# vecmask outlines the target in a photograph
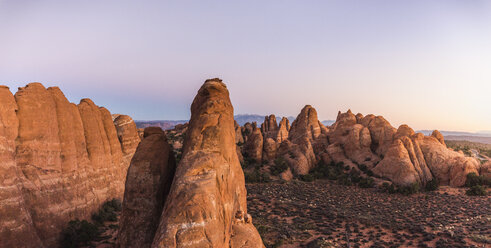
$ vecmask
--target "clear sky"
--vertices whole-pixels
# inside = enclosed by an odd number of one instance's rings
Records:
[[[462,0],[384,1],[290,1],[286,0],[210,1],[86,1],[0,0],[0,83],[10,86],[13,91],[29,82],[40,81],[46,86],[60,86],[70,101],[77,102],[86,96],[115,113],[129,114],[135,119],[187,119],[190,115],[190,104],[199,87],[207,78],[221,77],[228,86],[236,113],[251,113],[296,116],[305,104],[311,104],[317,109],[320,120],[335,119],[338,110],[345,111],[350,108],[356,113],[384,115],[394,126],[405,123],[416,129],[434,129],[468,131],[491,130],[491,1]]]

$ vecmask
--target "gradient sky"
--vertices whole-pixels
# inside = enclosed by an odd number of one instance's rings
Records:
[[[199,87],[207,78],[221,77],[228,86],[236,113],[250,113],[295,116],[306,103],[316,107],[321,120],[336,118],[338,110],[345,111],[350,108],[356,113],[383,115],[395,126],[405,123],[416,129],[434,129],[464,131],[491,130],[491,1],[430,1],[370,1],[366,0],[354,1],[229,1],[58,1],[0,0],[0,83],[9,86],[14,93],[18,87],[37,80],[47,86],[60,86],[70,101],[76,102],[85,97],[93,99],[96,104],[107,107],[113,113],[126,113],[137,119],[185,119],[190,117],[190,104]]]

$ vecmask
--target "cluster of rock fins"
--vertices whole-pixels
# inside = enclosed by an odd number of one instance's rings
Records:
[[[289,165],[289,169],[279,174],[282,179],[289,180],[295,175],[304,175],[308,173],[320,162],[327,164],[336,163],[342,163],[352,169],[359,170],[362,164],[379,178],[391,181],[396,184],[404,186],[416,183],[423,185],[434,179],[442,185],[461,186],[465,184],[467,174],[473,172],[477,174],[491,175],[491,163],[481,164],[475,158],[467,157],[461,152],[457,152],[447,148],[442,134],[435,130],[430,137],[416,132],[407,125],[402,125],[397,129],[381,116],[354,114],[349,110],[345,113],[339,112],[335,123],[329,127],[324,126],[318,119],[316,110],[312,106],[306,105],[290,127],[288,118],[283,118],[278,126],[274,115],[267,116],[259,129],[255,123],[246,123],[242,128],[235,122],[236,136],[236,143],[240,145],[238,152],[263,164],[272,164],[273,160],[282,157]]]
[[[233,120],[233,109],[227,88],[220,79],[209,79],[200,89],[191,106],[191,115],[182,149],[182,157],[178,165],[164,132],[158,127],[146,127],[141,140],[132,118],[123,115],[113,116],[105,108],[97,107],[90,99],[84,99],[77,105],[69,102],[58,88],[45,88],[37,82],[20,89],[14,96],[4,85],[0,90],[0,247],[54,247],[60,232],[70,219],[86,219],[106,200],[124,195],[123,207],[117,241],[118,247],[264,247],[261,238],[252,223],[252,218],[247,212],[244,176],[240,163],[244,155],[263,164],[273,164],[275,159],[282,158],[288,163],[288,169],[280,174],[281,179],[290,180],[294,175],[306,175],[319,163],[341,163],[357,170],[363,165],[379,177],[400,185],[416,183],[424,184],[436,178],[441,185],[462,186],[468,173],[472,172],[490,175],[490,164],[482,165],[476,160],[447,148],[442,135],[437,130],[430,136],[425,136],[404,125],[396,129],[381,116],[354,114],[350,111],[338,114],[336,122],[328,128],[318,120],[316,109],[306,105],[292,124],[284,117],[278,125],[274,115],[267,116],[260,128],[254,123],[248,123],[241,127]]]
[[[124,115],[112,116],[108,110],[97,106],[89,99],[82,99],[78,105],[69,102],[59,88],[53,87],[47,89],[39,83],[32,83],[19,89],[13,96],[8,87],[0,86],[0,247],[56,247],[62,229],[73,219],[87,219],[107,200],[121,197],[124,191],[124,182],[130,161],[140,140],[136,126],[130,117]]]

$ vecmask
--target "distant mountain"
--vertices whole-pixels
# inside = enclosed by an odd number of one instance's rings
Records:
[[[176,125],[181,124],[188,122],[188,120],[152,120],[148,121],[142,120],[136,120],[135,123],[137,126],[137,128],[144,128],[152,126],[155,126],[160,127],[164,130],[173,129]]]
[[[336,122],[333,120],[325,120],[320,122],[322,123],[322,124],[326,126],[330,126]]]
[[[242,126],[246,123],[249,122],[249,123],[256,122],[257,122],[258,126],[260,126],[260,124],[264,122],[265,116],[266,115],[248,114],[238,114],[240,115],[235,115],[234,118],[236,120],[238,124]],[[295,119],[295,117],[291,116],[290,116],[286,118],[288,118],[291,124]],[[281,121],[282,117],[276,117],[276,119],[278,123]]]
[[[188,122],[188,120],[148,120],[150,121],[142,120],[136,120],[135,122],[138,128],[143,128],[151,126],[156,126],[160,127],[164,130],[173,129],[176,125],[181,124]],[[264,115],[250,114],[241,114],[233,116],[238,124],[242,126],[249,121],[249,123],[256,122],[260,126],[264,121],[265,117]],[[331,125],[336,121],[330,120],[325,120],[321,122],[324,125],[329,126]],[[296,118],[292,116],[287,117],[291,124]],[[278,123],[281,121],[282,117],[276,117]]]
[[[459,136],[478,137],[491,137],[491,133],[485,132],[475,132],[477,133],[467,132],[449,131],[440,131],[444,137],[451,136]],[[432,135],[430,134],[434,131],[432,130],[420,130],[416,132],[420,132],[426,135]]]

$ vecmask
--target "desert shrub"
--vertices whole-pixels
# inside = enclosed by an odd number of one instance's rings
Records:
[[[242,164],[241,162],[241,167],[244,169],[252,167],[252,166],[257,167],[258,165],[257,161],[254,159],[245,155],[244,154],[244,158]]]
[[[337,183],[343,185],[347,186],[351,186],[353,184],[351,180],[347,174],[343,174],[339,176],[337,180]]]
[[[438,189],[439,185],[439,183],[437,179],[435,178],[431,180],[426,183],[425,188],[426,191],[434,191]]]
[[[349,175],[350,180],[354,183],[359,183],[362,178],[361,179],[360,172],[354,168],[350,170]]]
[[[271,181],[271,180],[268,174],[263,173],[256,169],[252,172],[245,172],[245,179],[246,183],[266,183]]]
[[[117,199],[112,199],[112,200],[105,202],[99,210],[98,212],[93,214],[92,216],[92,220],[98,224],[102,224],[107,221],[117,221],[117,212],[121,211],[122,207],[121,205],[121,201]]]
[[[373,171],[369,170],[368,170],[365,172],[368,176],[373,177],[374,175]]]
[[[91,223],[85,220],[81,221],[77,219],[69,222],[67,227],[61,232],[60,247],[67,248],[74,248],[86,246],[91,246],[92,242],[100,238],[100,232],[97,225]]]
[[[381,187],[381,189],[384,193],[385,192],[392,194],[397,193],[397,189],[394,184],[390,184],[386,182],[384,182]]]
[[[466,182],[465,186],[470,187],[479,185],[484,186],[490,186],[491,184],[491,178],[487,178],[481,175],[482,176],[479,176],[475,173],[470,173],[468,174],[467,175]]]
[[[385,181],[382,185],[381,190],[388,193],[393,194],[397,193],[405,195],[409,195],[420,192],[420,190],[421,188],[419,183],[415,183],[405,186],[397,186],[393,184],[390,184],[386,182]]]
[[[313,179],[315,179],[313,175],[309,174],[305,174],[307,175],[299,175],[299,179],[306,182],[311,182],[315,180]]]
[[[274,164],[270,169],[272,175],[276,176],[285,171],[288,169],[288,165],[285,159],[281,157],[278,158],[274,160]]]
[[[416,182],[406,186],[399,186],[398,189],[398,193],[406,195],[409,195],[414,194],[420,192],[420,184]]]
[[[362,165],[358,165],[358,168],[362,171],[366,173],[368,171],[368,167],[364,164],[360,164]]]
[[[466,192],[466,194],[470,196],[485,196],[487,195],[487,191],[485,186],[479,185],[475,185],[471,187]]]
[[[358,184],[360,186],[358,187],[365,188],[373,188],[375,184],[373,178],[361,178],[361,179]]]

